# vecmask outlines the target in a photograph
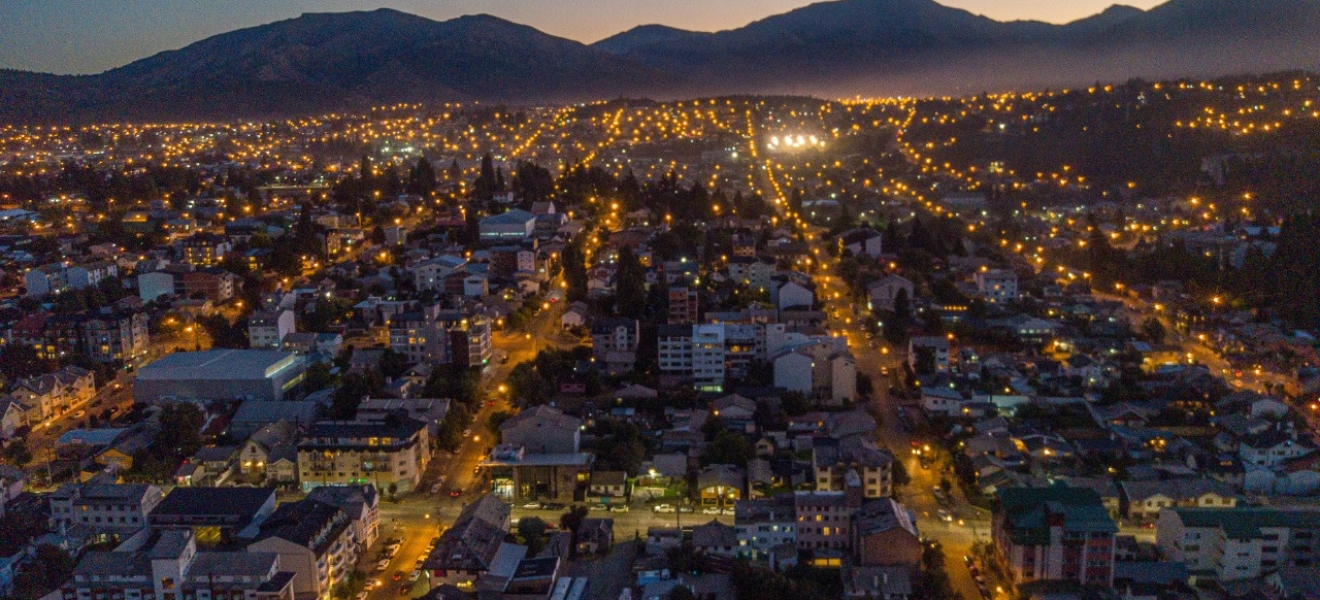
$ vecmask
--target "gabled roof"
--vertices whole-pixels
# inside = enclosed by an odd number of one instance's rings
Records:
[[[500,548],[505,534],[504,525],[508,521],[509,507],[497,498],[488,494],[466,507],[448,530],[442,534],[440,541],[422,566],[430,570],[454,570],[485,571],[489,570]]]

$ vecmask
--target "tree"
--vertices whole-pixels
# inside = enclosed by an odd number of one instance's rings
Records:
[[[519,520],[517,527],[518,535],[522,538],[523,544],[528,547],[527,555],[534,556],[539,553],[543,547],[545,534],[548,529],[547,523],[539,517],[524,517]]]
[[[320,362],[315,362],[308,366],[304,376],[304,389],[309,393],[323,390],[333,385],[335,378],[327,364]]]
[[[745,467],[750,460],[755,456],[755,450],[745,437],[724,429],[715,435],[702,456],[702,463],[707,465],[712,464],[724,464]]]
[[[344,377],[340,386],[333,395],[329,412],[329,418],[337,420],[346,420],[354,417],[363,398],[369,396],[380,396],[383,389],[383,380],[379,372],[374,371],[366,373],[351,373]]]
[[[620,315],[629,318],[637,319],[642,318],[646,304],[646,275],[638,257],[631,249],[625,246],[618,251],[618,266],[616,277],[615,312]]]
[[[1146,339],[1155,344],[1162,344],[1166,336],[1166,329],[1157,317],[1149,317],[1143,321],[1141,326],[1142,332]]]
[[[8,380],[15,381],[45,374],[51,372],[54,367],[52,362],[39,358],[36,351],[33,347],[22,344],[12,344],[0,349],[0,371]]]
[[[589,279],[586,266],[586,259],[579,241],[573,240],[566,244],[562,252],[562,258],[564,277],[567,287],[566,298],[570,302],[584,301],[587,297]]]
[[[26,440],[20,437],[12,441],[5,447],[1,455],[9,463],[15,466],[22,467],[32,461],[33,457],[26,444]]]
[[[569,531],[571,536],[570,551],[570,555],[576,556],[576,551],[578,539],[578,532],[588,513],[588,509],[584,506],[580,505],[575,505],[565,512],[560,517],[560,525],[561,529]]]
[[[886,340],[891,344],[897,346],[906,343],[912,320],[910,299],[906,289],[900,289],[895,296],[893,314],[885,319],[883,334]]]
[[[666,600],[697,600],[697,599],[693,592],[685,585],[675,585],[667,596]]]
[[[473,197],[479,200],[487,201],[492,200],[497,189],[497,182],[495,169],[493,163],[493,156],[489,153],[485,153],[481,160],[480,171],[478,176],[474,183],[473,193]]]
[[[437,184],[437,178],[434,167],[428,159],[421,157],[409,173],[409,180],[406,188],[409,193],[426,197],[435,191]]]
[[[781,399],[781,406],[784,412],[789,416],[799,416],[811,410],[812,404],[806,396],[800,392],[792,391],[785,393]]]
[[[202,446],[201,429],[205,422],[205,416],[197,405],[190,402],[172,402],[164,405],[158,416],[160,427],[153,436],[152,449],[158,455],[164,455],[180,459],[190,456]]]
[[[66,552],[53,544],[41,544],[35,549],[33,558],[15,578],[12,597],[18,600],[34,600],[43,597],[62,584],[71,576],[76,561]]]

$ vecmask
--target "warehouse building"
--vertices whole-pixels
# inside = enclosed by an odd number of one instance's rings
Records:
[[[302,382],[305,369],[304,359],[288,351],[224,349],[201,352],[183,352],[172,354],[141,369],[134,383],[134,397],[137,402],[156,404],[173,400],[210,400],[243,399],[276,401],[284,399]]]

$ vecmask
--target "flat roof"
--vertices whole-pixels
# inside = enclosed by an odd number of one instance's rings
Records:
[[[138,379],[151,381],[172,380],[224,380],[270,378],[299,361],[295,353],[271,350],[223,349],[198,352],[176,352],[139,369]]]

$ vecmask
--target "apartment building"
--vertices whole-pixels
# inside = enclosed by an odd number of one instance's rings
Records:
[[[1068,581],[1086,585],[1110,586],[1113,582],[1115,539],[1118,529],[1096,492],[1087,489],[1056,486],[1048,488],[1013,488],[1000,490],[992,522],[992,537],[999,555],[1009,567],[1015,584],[1039,581]]]
[[[81,527],[100,534],[129,534],[147,527],[149,514],[160,504],[163,498],[161,490],[154,485],[140,484],[66,484],[50,495],[50,527],[58,531],[74,527]]]
[[[1259,578],[1286,567],[1314,567],[1320,564],[1320,510],[1246,507],[1224,508],[1189,507],[1162,509],[1157,520],[1157,544],[1166,561],[1186,563],[1188,571],[1222,581],[1230,581]]]
[[[983,268],[975,273],[973,278],[979,294],[990,304],[1001,304],[1017,300],[1018,296],[1018,283],[1017,276],[1012,270],[990,269]]]
[[[249,346],[254,349],[280,349],[283,339],[289,334],[295,332],[295,317],[293,311],[285,309],[255,311],[248,319]]]
[[[293,573],[282,569],[279,555],[267,552],[217,552],[199,551],[193,533],[185,530],[160,532],[128,541],[112,551],[91,551],[84,554],[73,571],[72,577],[59,591],[65,600],[294,600]]]
[[[329,600],[333,589],[353,572],[355,564],[363,549],[348,515],[336,506],[315,500],[306,499],[282,505],[263,523],[255,540],[247,546],[248,553],[277,554],[282,568],[294,574],[292,586],[296,597]]]
[[[301,486],[306,491],[324,485],[375,485],[377,489],[392,489],[399,494],[414,490],[431,457],[431,443],[425,422],[412,419],[396,422],[318,422],[298,445],[298,463]]]

